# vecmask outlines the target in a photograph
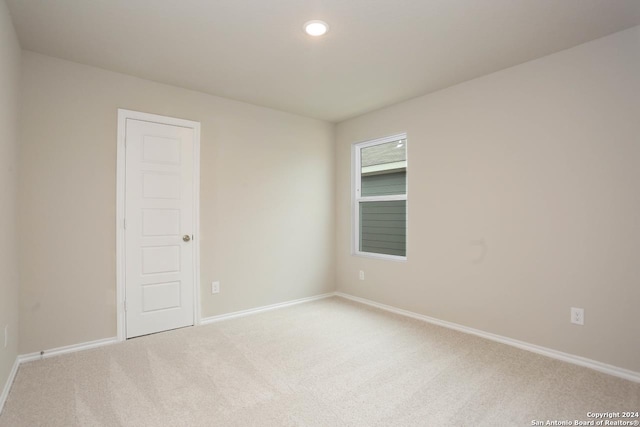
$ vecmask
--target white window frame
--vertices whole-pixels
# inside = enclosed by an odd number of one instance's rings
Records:
[[[407,202],[406,223],[406,246],[408,243],[408,172],[407,175],[407,186],[405,194],[400,195],[378,196],[373,196],[361,197],[361,149],[373,146],[396,141],[401,139],[405,139],[405,148],[407,152],[406,170],[408,171],[408,145],[406,132],[394,135],[352,144],[352,224],[353,228],[352,237],[352,255],[374,258],[398,261],[407,261],[407,255],[403,256],[365,252],[360,251],[360,226],[359,222],[360,212],[360,202],[389,201],[394,201],[403,200]]]

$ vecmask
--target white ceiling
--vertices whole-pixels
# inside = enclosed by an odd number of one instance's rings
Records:
[[[7,0],[22,48],[37,52],[169,84],[330,121],[340,121],[387,105],[430,92],[539,57],[640,24],[640,0]],[[322,19],[330,24],[330,32],[315,40],[302,32],[302,25],[310,19]]]

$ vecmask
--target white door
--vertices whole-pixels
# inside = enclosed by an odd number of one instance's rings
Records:
[[[194,280],[195,274],[193,234],[195,229],[193,177],[194,159],[194,129],[138,120],[128,118],[126,122],[125,149],[125,286],[126,334],[127,338],[188,326],[194,324]]]

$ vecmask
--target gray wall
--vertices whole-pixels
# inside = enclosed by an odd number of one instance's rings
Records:
[[[640,324],[636,317],[640,295],[640,190],[640,26],[629,30],[340,123],[337,128],[337,278],[340,291],[467,326],[592,359],[640,372]],[[351,256],[351,144],[407,131],[409,147],[409,212],[407,262],[400,262]],[[585,308],[585,326],[576,326],[568,321],[571,306]],[[358,270],[365,270],[366,281],[358,280]],[[488,249],[482,257],[482,241]]]
[[[201,296],[203,316],[211,316],[316,295],[334,290],[334,124],[173,87],[24,51],[23,60],[20,195],[21,236],[21,354],[108,337],[116,336],[115,277],[115,201],[117,108],[128,109],[200,121],[202,125],[201,154]],[[221,280],[221,293],[212,296],[210,289],[212,280]]]
[[[20,69],[20,47],[5,2],[0,0],[0,199],[0,394],[3,389],[18,353],[18,318],[19,277],[18,270],[17,249],[19,242],[17,238],[17,214],[18,134],[18,104]],[[9,338],[7,348],[4,348],[4,332],[7,325]]]

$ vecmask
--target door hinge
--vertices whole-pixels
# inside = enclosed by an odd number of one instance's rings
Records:
[[[124,310],[126,313],[127,309],[127,304],[125,299],[124,304]]]
[[[123,226],[126,231],[127,225],[126,219],[125,218],[123,221]]]

